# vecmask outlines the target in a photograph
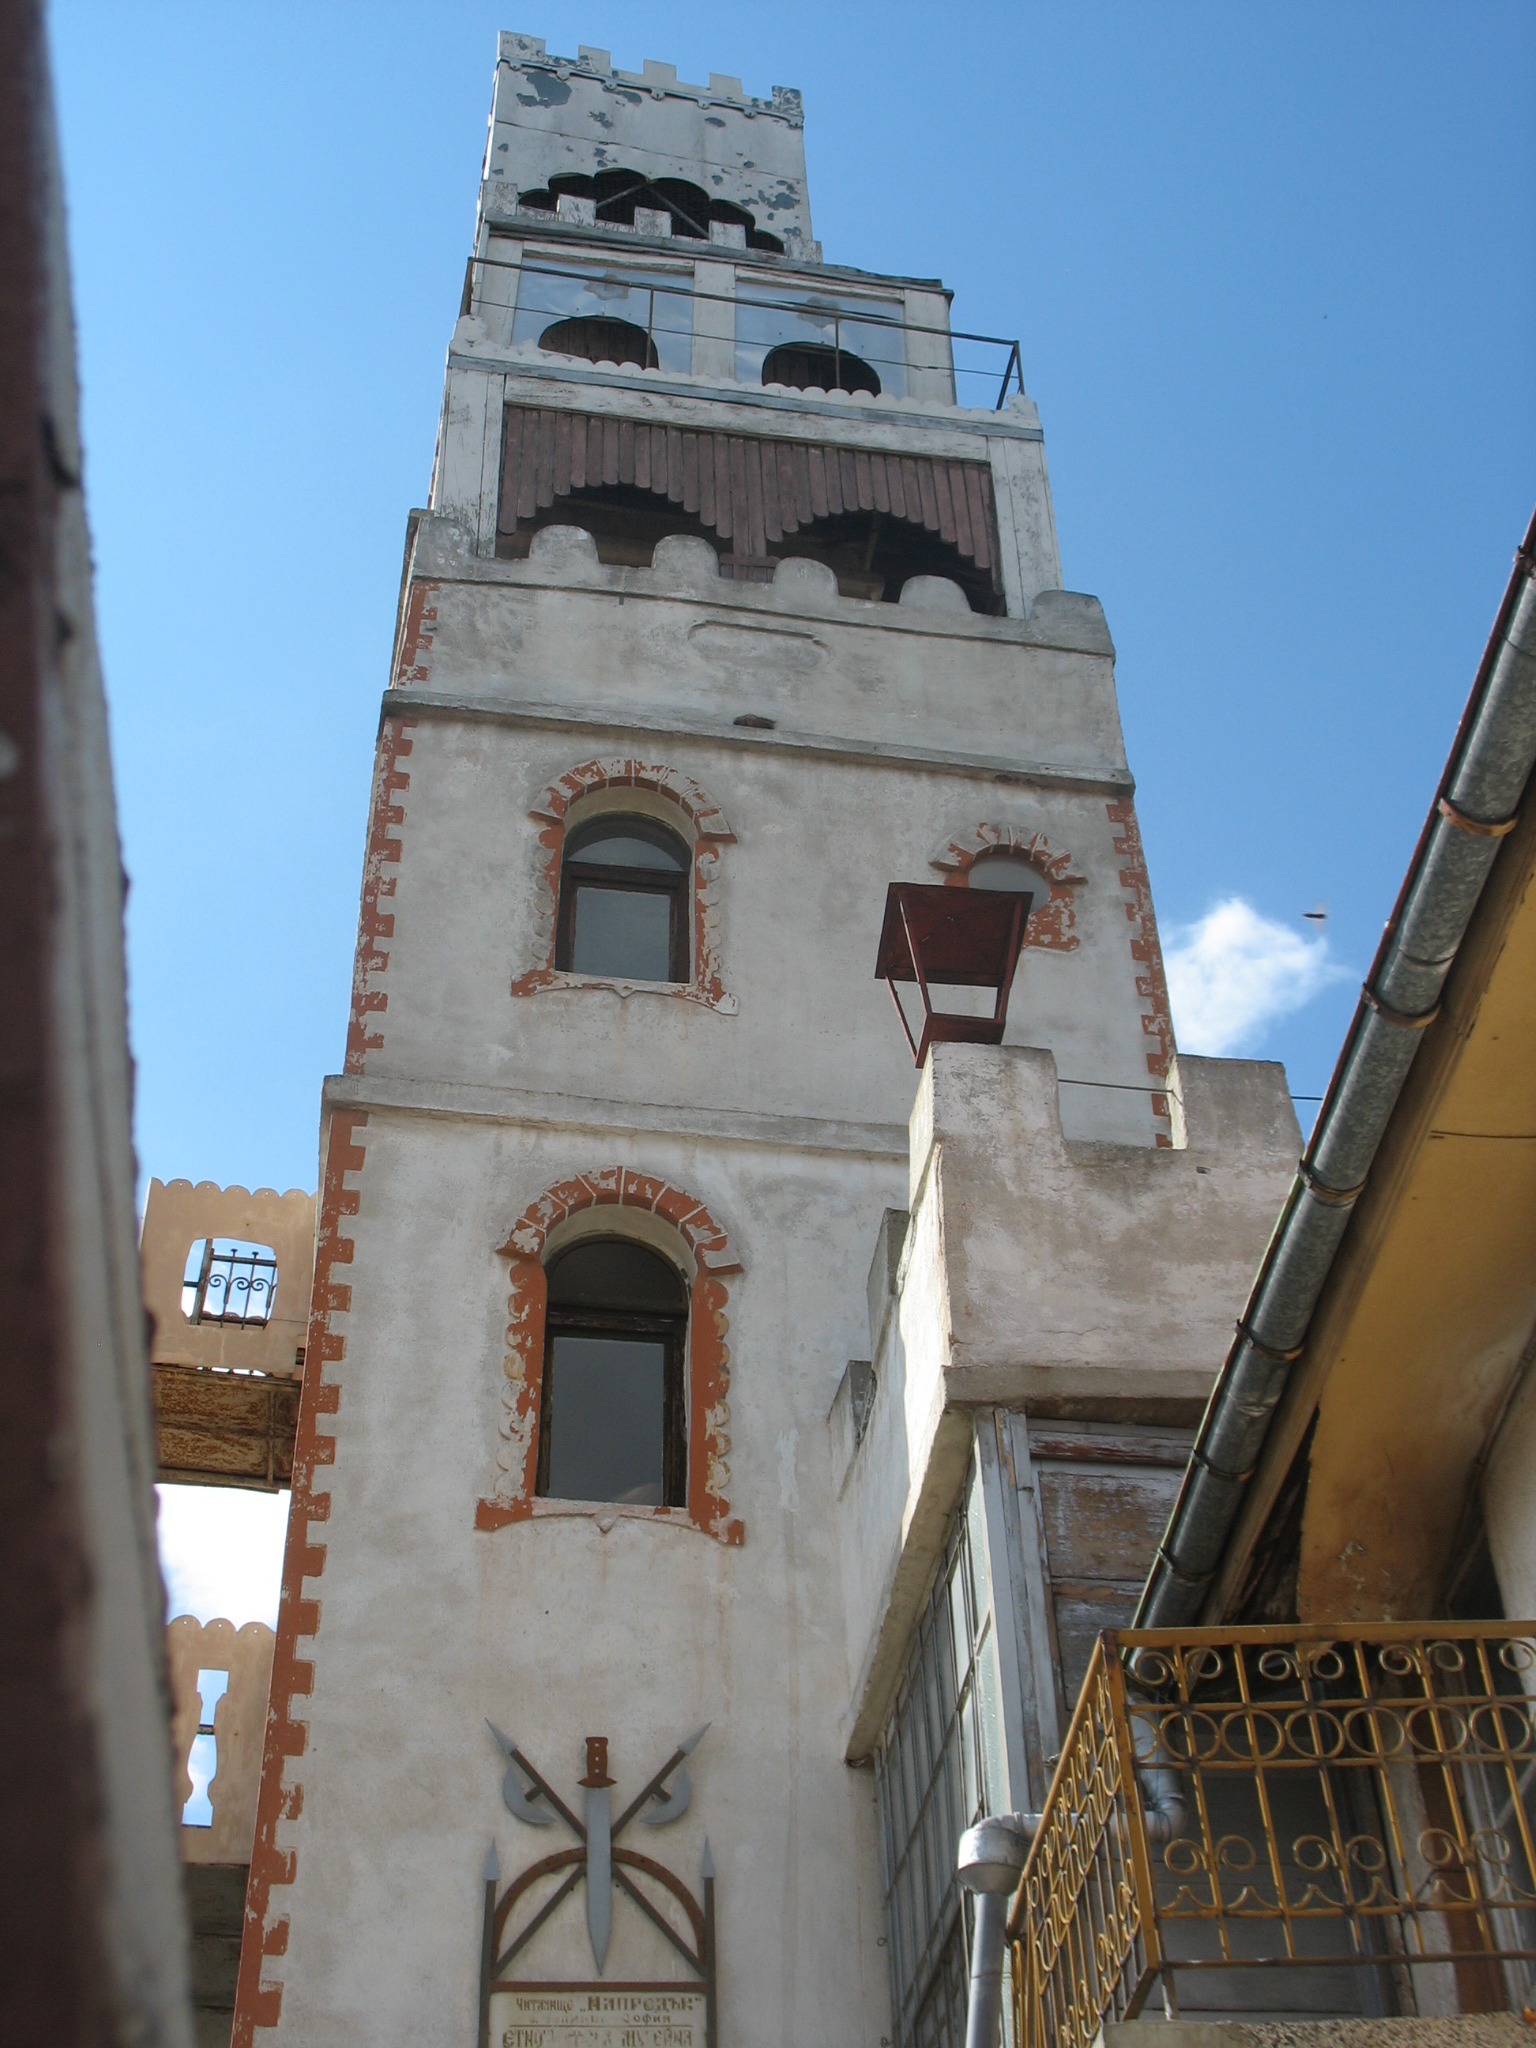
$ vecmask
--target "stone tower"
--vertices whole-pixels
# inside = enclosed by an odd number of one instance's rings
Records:
[[[1134,1597],[1240,1297],[1294,1163],[1297,1135],[1278,1068],[1177,1061],[1100,604],[1063,590],[1039,422],[1013,353],[952,335],[944,286],[828,264],[811,230],[799,94],[547,54],[537,39],[502,35],[474,244],[449,355],[429,509],[410,515],[393,663],[380,720],[345,1071],[324,1088],[318,1257],[235,2040],[869,2044],[950,2039],[964,1995],[966,1909],[952,1879],[956,1833],[980,1812],[1037,1805],[1087,1637]],[[1031,898],[1003,1043],[934,1045],[919,1073],[873,967],[891,882]]]

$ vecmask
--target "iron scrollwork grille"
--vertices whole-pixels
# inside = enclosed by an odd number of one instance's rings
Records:
[[[1096,1650],[1013,1912],[1021,2040],[1087,2048],[1102,2018],[1133,2016],[1158,1981],[1171,2010],[1239,2012],[1255,2003],[1298,2013],[1413,2013],[1426,1969],[1463,2010],[1503,2009],[1528,2001],[1536,1946],[1536,1731],[1528,1685],[1536,1684],[1536,1649],[1516,1624],[1358,1627],[1349,1638],[1325,1628],[1106,1633]]]
[[[1001,1692],[992,1619],[992,1599],[979,1480],[974,1464],[947,1539],[944,1557],[916,1628],[916,1638],[876,1759],[895,2041],[899,2048],[960,2048],[965,2036],[969,1937],[964,1896],[955,1871],[959,1833],[1002,1804]]]
[[[1142,1909],[1147,1890],[1146,1853],[1135,1805],[1134,1781],[1126,1766],[1129,1744],[1118,1665],[1106,1655],[1103,1636],[1096,1642],[1014,1910],[1016,2035],[1020,2044],[1050,2042],[1064,2048],[1090,2048],[1104,2018],[1121,2019],[1139,2008],[1147,1977],[1148,1955]]]
[[[190,1266],[183,1287],[183,1307],[189,1322],[242,1326],[263,1326],[271,1319],[277,1280],[277,1260],[269,1247],[210,1238],[202,1241],[195,1275]]]

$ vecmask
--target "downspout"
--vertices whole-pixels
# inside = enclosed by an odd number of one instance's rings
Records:
[[[1017,1886],[1040,1822],[1038,1814],[1007,1814],[988,1817],[962,1834],[958,1847],[957,1872],[962,1886],[976,1894],[965,2048],[998,2048],[1002,2001],[1002,1976],[1010,1898]]]
[[[1536,754],[1536,525],[1534,516],[1520,548],[1437,794],[1364,988],[1324,1103],[1208,1404],[1181,1488],[1138,1606],[1136,1627],[1180,1627],[1197,1623],[1275,1412],[1305,1341],[1325,1281],[1422,1038],[1435,1017],[1444,985],[1504,835],[1514,828]]]
[[[1163,1846],[1182,1835],[1188,1818],[1187,1801],[1179,1772],[1166,1765],[1151,1765],[1140,1760],[1156,1753],[1159,1743],[1158,1729],[1153,1722],[1141,1716],[1135,1716],[1132,1730],[1133,1744],[1138,1761],[1136,1776],[1144,1830],[1147,1840],[1154,1845]]]

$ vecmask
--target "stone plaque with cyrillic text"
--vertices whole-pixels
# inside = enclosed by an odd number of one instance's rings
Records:
[[[609,1988],[595,1985],[495,1992],[491,2004],[491,2040],[499,2048],[706,2048],[705,1995],[702,1988]]]

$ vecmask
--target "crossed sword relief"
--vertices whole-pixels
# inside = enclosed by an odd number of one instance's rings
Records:
[[[578,1782],[585,1794],[584,1820],[576,1816],[509,1737],[487,1719],[488,1728],[509,1764],[501,1785],[504,1803],[517,1820],[536,1827],[552,1826],[557,1814],[583,1844],[574,1869],[523,1934],[525,1941],[584,1875],[588,1930],[598,1975],[602,1974],[610,1940],[612,1917],[612,1887],[615,1882],[668,1937],[675,1940],[670,1926],[613,1857],[613,1842],[634,1819],[649,1827],[667,1826],[681,1817],[691,1804],[692,1782],[685,1763],[710,1727],[708,1722],[683,1741],[615,1821],[611,1816],[610,1793],[616,1781],[608,1775],[608,1737],[584,1737],[586,1773]],[[704,1856],[706,1875],[713,1876],[707,1841]],[[530,1794],[519,1777],[520,1771],[532,1787]]]

